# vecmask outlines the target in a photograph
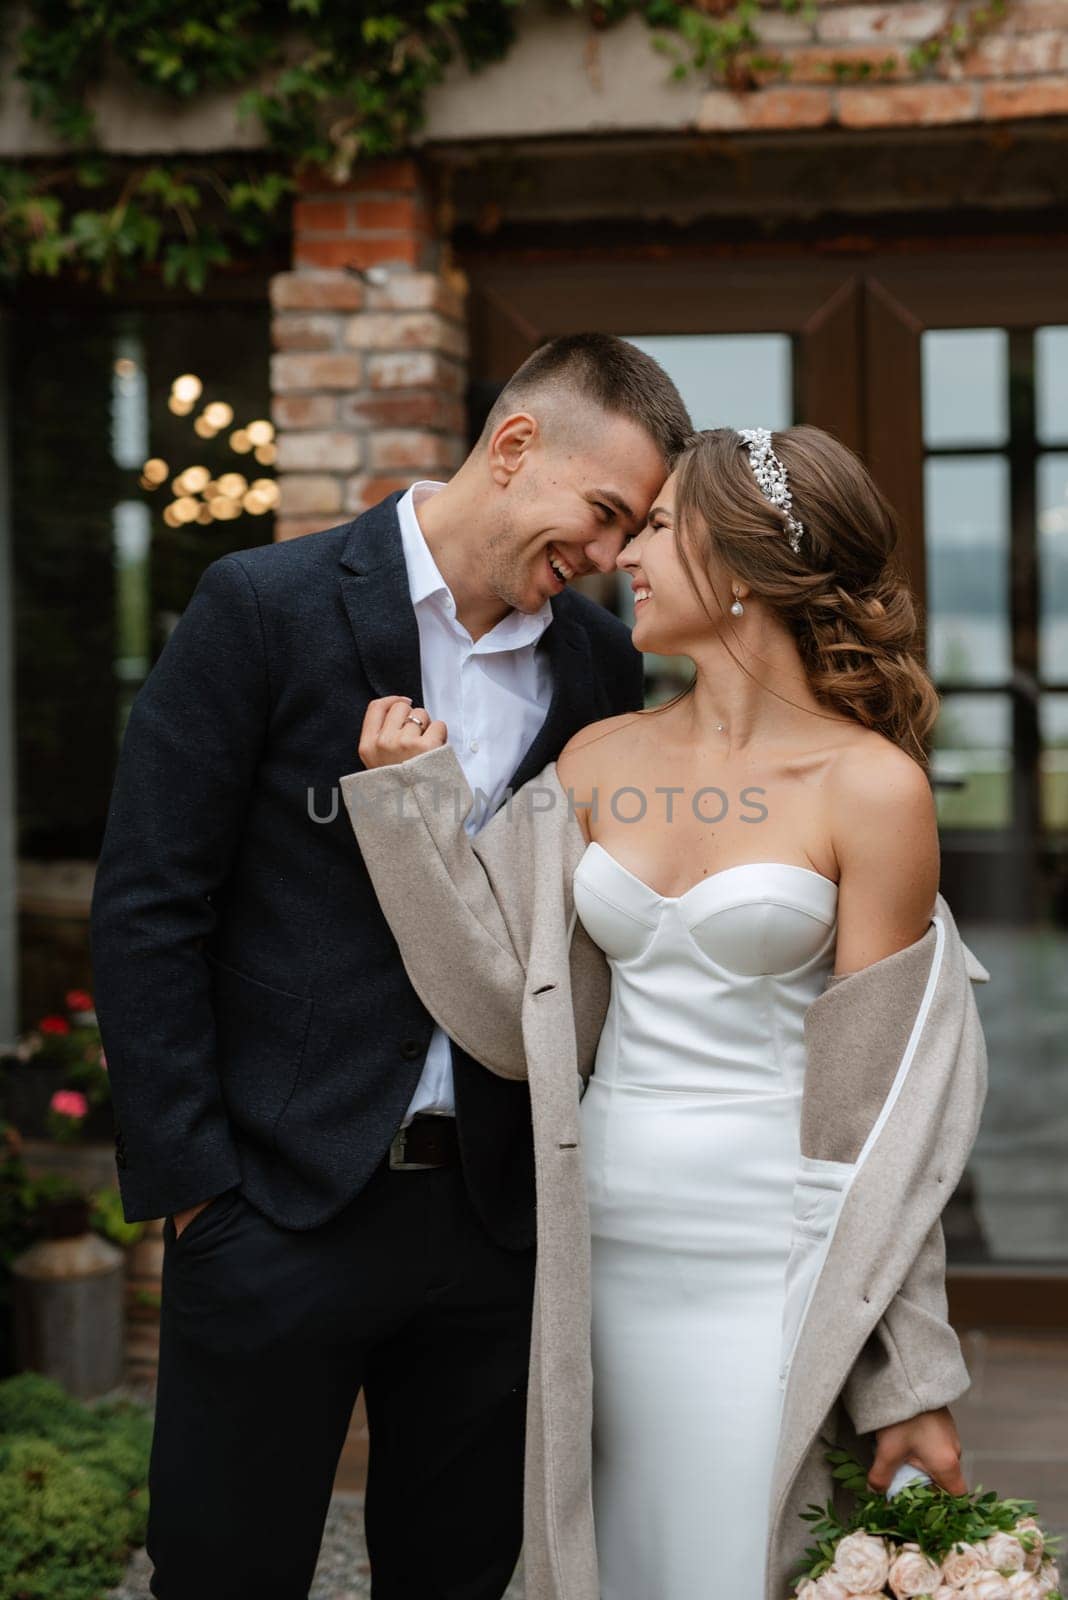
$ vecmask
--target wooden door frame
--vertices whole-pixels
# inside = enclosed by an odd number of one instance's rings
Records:
[[[470,321],[474,372],[482,379],[503,383],[535,345],[548,338],[588,330],[643,336],[697,333],[787,333],[799,340],[800,408],[805,419],[834,432],[854,449],[863,447],[857,424],[863,413],[859,388],[860,280],[852,265],[831,258],[791,262],[790,294],[782,293],[783,263],[777,259],[737,261],[670,257],[657,261],[592,257],[531,262],[476,258],[465,263],[471,282]],[[649,290],[653,276],[659,293],[651,300]]]
[[[999,240],[908,251],[907,244],[886,253],[827,253],[808,261],[779,249],[762,258],[687,255],[629,259],[605,252],[518,259],[492,252],[464,260],[472,284],[471,319],[474,373],[502,384],[536,344],[549,337],[588,329],[634,335],[757,332],[789,333],[798,340],[797,393],[799,415],[829,430],[863,455],[900,517],[902,560],[917,597],[926,594],[920,340],[925,329],[998,325],[1012,327],[1068,322],[1068,281],[1062,240],[1052,241],[1046,253],[1029,238],[1026,257],[1018,242]],[[956,1325],[1055,1327],[1068,1322],[1068,1269],[967,1263],[948,1267],[947,1282],[951,1317]]]

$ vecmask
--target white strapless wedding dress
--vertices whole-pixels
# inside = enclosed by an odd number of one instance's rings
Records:
[[[784,1292],[805,1058],[802,1017],[824,988],[834,960],[838,886],[813,870],[786,864],[750,863],[716,872],[677,898],[659,895],[594,842],[575,869],[576,913],[611,965],[612,997],[581,1113],[592,1235],[594,1418],[593,1493],[602,1600],[762,1600],[768,1500],[778,1432]]]

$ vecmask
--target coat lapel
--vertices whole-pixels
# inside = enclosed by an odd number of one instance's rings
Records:
[[[341,594],[363,669],[375,696],[408,695],[417,704],[423,701],[418,627],[410,593],[396,506],[402,494],[398,492],[356,519],[340,560],[345,570],[340,580]]]

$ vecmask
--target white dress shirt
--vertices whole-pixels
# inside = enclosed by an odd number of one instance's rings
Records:
[[[448,737],[477,801],[464,826],[472,834],[491,817],[522,757],[543,723],[551,699],[552,681],[545,651],[536,647],[553,617],[548,598],[538,612],[529,615],[513,609],[475,642],[457,619],[455,601],[424,539],[417,513],[419,503],[445,485],[420,480],[401,498],[397,508],[410,592],[418,627],[421,657],[423,704],[432,718],[446,722]],[[420,1080],[403,1120],[406,1125],[417,1112],[454,1115],[455,1109],[450,1042],[442,1027],[434,1027]]]

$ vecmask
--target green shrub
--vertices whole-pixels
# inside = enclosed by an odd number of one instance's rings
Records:
[[[122,1579],[130,1546],[143,1543],[148,1499],[146,1482],[152,1423],[148,1410],[125,1400],[88,1407],[70,1397],[59,1385],[37,1374],[25,1373],[0,1382],[0,1568],[0,1600],[94,1600]]]

